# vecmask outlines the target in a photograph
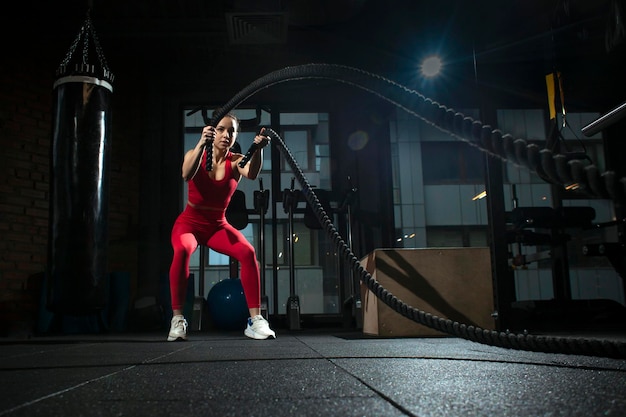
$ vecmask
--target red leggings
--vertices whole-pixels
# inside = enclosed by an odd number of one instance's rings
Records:
[[[182,310],[186,296],[188,281],[190,256],[195,251],[199,244],[205,245],[214,250],[237,260],[240,265],[240,276],[248,308],[260,308],[260,272],[254,248],[248,241],[241,232],[228,223],[223,212],[197,209],[187,206],[176,220],[171,233],[171,242],[174,253],[169,273],[172,309],[177,310]]]

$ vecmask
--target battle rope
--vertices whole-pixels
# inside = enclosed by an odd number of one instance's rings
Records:
[[[328,64],[308,64],[303,66],[289,67],[268,74],[251,83],[220,108],[214,112],[211,124],[214,125],[229,112],[258,91],[286,81],[313,78],[324,78],[352,85],[372,93],[418,117],[428,123],[501,159],[536,170],[529,161],[534,160],[536,145],[528,145],[524,139],[516,139],[500,131],[446,107],[414,91],[383,77],[350,67]],[[484,329],[436,316],[408,305],[384,288],[367,272],[333,225],[301,169],[280,136],[271,129],[265,129],[289,164],[302,187],[303,194],[341,255],[374,295],[391,308],[408,319],[444,333],[475,342],[511,349],[551,353],[558,353],[617,358],[626,358],[626,343],[612,340],[561,337],[521,334]],[[607,194],[610,188],[613,192],[612,196],[619,197],[624,195],[611,181],[617,181],[614,175],[603,175],[606,186],[599,189],[594,177],[594,186],[584,184],[583,190],[594,195],[597,190]],[[584,176],[575,164],[566,164],[559,167],[573,166],[572,170],[567,170],[562,173],[581,180]],[[563,181],[556,169],[550,173],[555,175],[554,179],[565,185],[569,181]],[[599,175],[597,169],[584,170],[588,177]],[[621,178],[621,182],[626,186],[626,178]]]

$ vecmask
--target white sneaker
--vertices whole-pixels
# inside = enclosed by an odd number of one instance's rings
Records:
[[[186,319],[181,315],[174,315],[171,321],[171,327],[168,336],[167,341],[187,340],[187,329],[188,325]]]
[[[269,328],[269,324],[262,315],[258,315],[254,317],[248,318],[247,326],[244,332],[245,336],[254,339],[260,340],[270,338],[268,337],[276,338],[275,332]]]

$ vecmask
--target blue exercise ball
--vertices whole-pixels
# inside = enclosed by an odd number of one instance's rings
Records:
[[[223,330],[243,330],[246,325],[249,312],[241,281],[239,278],[228,278],[217,283],[212,287],[207,296],[207,305],[211,320],[216,327]]]

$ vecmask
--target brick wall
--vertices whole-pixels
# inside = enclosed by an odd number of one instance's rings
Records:
[[[55,62],[4,62],[0,65],[0,336],[30,335],[34,332],[38,311],[43,276],[47,263],[48,216],[49,206],[49,156],[52,126],[52,103]],[[109,258],[110,270],[127,270],[136,274],[136,258],[138,210],[138,174],[137,141],[132,139],[133,127],[113,123],[111,141],[109,238],[114,248]],[[117,96],[114,91],[111,119],[115,120]],[[124,115],[119,120],[125,122]],[[119,103],[125,102],[120,98]]]
[[[3,63],[0,72],[0,168],[0,269],[0,333],[28,332],[36,316],[40,283],[34,282],[45,267],[47,246],[49,170],[48,158],[50,143],[52,74],[46,74],[34,66],[26,70],[10,63]]]

